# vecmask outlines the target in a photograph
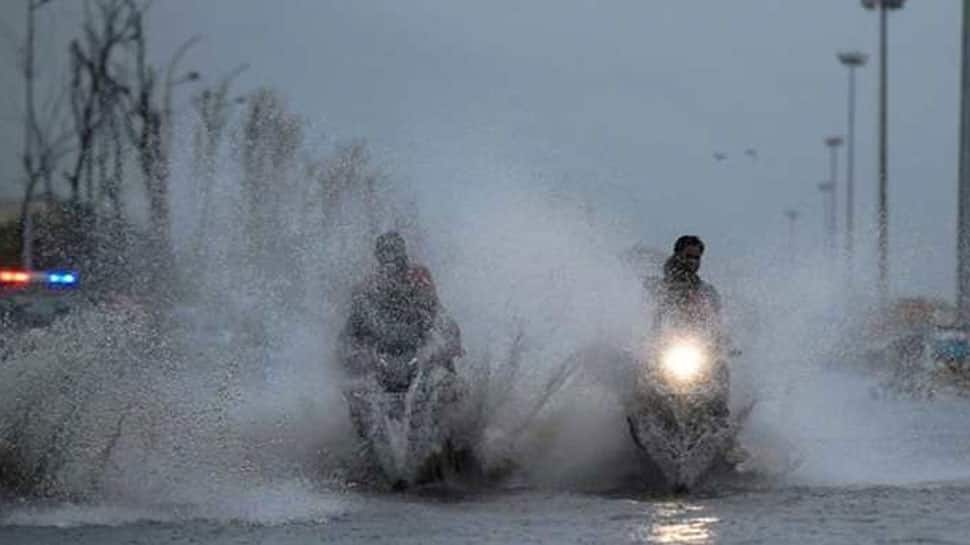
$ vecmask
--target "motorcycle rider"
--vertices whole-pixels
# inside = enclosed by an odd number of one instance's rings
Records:
[[[399,472],[404,471],[416,482],[440,479],[446,468],[458,468],[473,462],[473,454],[466,448],[468,430],[459,425],[467,415],[462,400],[466,391],[454,367],[454,360],[462,354],[460,330],[440,304],[430,271],[426,267],[410,262],[404,238],[395,230],[378,236],[374,250],[376,269],[352,290],[349,315],[338,343],[337,356],[344,365],[349,380],[343,385],[351,422],[361,444],[360,458],[384,468],[391,467],[392,489],[404,489],[409,482]],[[442,450],[430,457],[417,460],[405,471],[396,456],[392,466],[382,466],[391,432],[386,429],[386,419],[407,424],[406,433],[410,438],[414,426],[435,439],[432,443]]]
[[[728,348],[730,343],[721,328],[721,300],[715,288],[701,279],[698,273],[705,248],[703,241],[695,235],[685,235],[678,238],[674,245],[673,253],[666,261],[663,268],[664,275],[658,286],[658,301],[654,323],[655,330],[668,326],[697,331],[714,339],[715,351],[733,353],[737,351]],[[724,396],[719,398],[710,408],[712,413],[720,417],[728,417],[727,400]],[[727,366],[719,367],[718,380],[726,387],[729,380]]]
[[[719,333],[721,304],[719,295],[713,286],[703,281],[698,274],[705,246],[699,237],[692,235],[683,235],[675,241],[673,253],[666,261],[663,268],[663,277],[659,285],[657,312],[655,325],[659,326],[662,321],[666,319],[690,328],[700,328],[712,332]]]
[[[451,320],[440,319],[441,308],[430,271],[426,267],[410,262],[404,238],[397,231],[390,231],[378,236],[374,253],[378,268],[353,290],[350,311],[343,334],[349,350],[343,359],[349,373],[354,376],[363,373],[374,363],[376,354],[400,355],[415,354],[428,344],[436,325],[444,339],[427,357],[453,371],[453,359],[462,354],[459,327]]]

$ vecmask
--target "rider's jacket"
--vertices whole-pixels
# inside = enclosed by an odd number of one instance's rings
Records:
[[[717,335],[720,330],[720,298],[714,287],[700,279],[698,275],[681,266],[673,256],[664,266],[664,276],[658,285],[656,313],[654,321],[655,327],[673,327],[700,330]]]
[[[370,346],[382,353],[391,354],[401,354],[414,351],[426,341],[437,316],[439,304],[433,280],[427,268],[419,265],[412,265],[400,275],[374,273],[353,289],[350,311],[345,332],[355,344]]]

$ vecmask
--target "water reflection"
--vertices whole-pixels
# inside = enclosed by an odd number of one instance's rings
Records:
[[[706,510],[703,506],[674,503],[668,503],[659,505],[651,520],[637,529],[636,534],[638,542],[654,544],[679,544],[702,545],[714,543],[715,534],[714,527],[720,520],[716,517],[706,514]]]

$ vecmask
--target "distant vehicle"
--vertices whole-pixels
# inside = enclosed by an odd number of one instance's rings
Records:
[[[0,269],[0,291],[11,291],[40,286],[45,286],[50,289],[68,289],[78,287],[80,279],[78,271],[63,269],[55,269],[44,271],[34,271],[19,269]]]
[[[24,328],[28,329],[48,326],[58,318],[70,312],[77,302],[77,298],[69,294],[77,293],[80,277],[79,272],[72,270],[55,270],[37,271],[0,268],[0,331],[10,327],[14,331]]]

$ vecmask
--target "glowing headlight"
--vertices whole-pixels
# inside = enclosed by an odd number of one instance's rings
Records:
[[[688,383],[694,381],[702,373],[707,362],[707,357],[704,349],[696,344],[687,342],[678,342],[666,349],[661,356],[661,362],[663,373],[670,378],[680,383]]]

